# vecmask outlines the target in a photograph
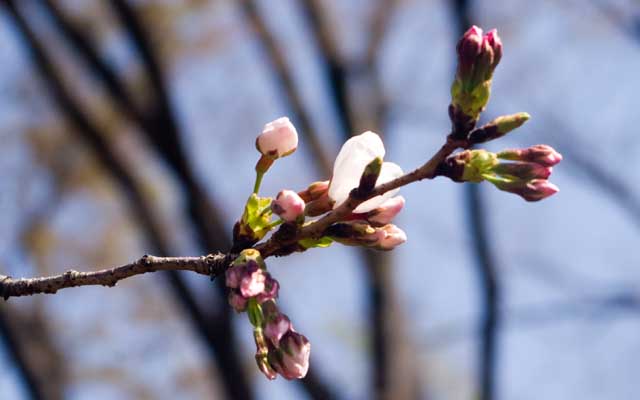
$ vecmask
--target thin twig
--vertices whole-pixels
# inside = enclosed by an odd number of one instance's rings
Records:
[[[155,271],[191,271],[203,275],[214,276],[219,274],[226,269],[227,265],[232,259],[229,255],[218,253],[199,257],[161,257],[146,255],[132,263],[117,267],[89,272],[80,272],[73,270],[68,270],[62,274],[40,278],[14,279],[4,275],[0,275],[0,296],[6,300],[10,297],[26,296],[41,293],[54,294],[61,289],[80,286],[99,285],[113,287],[119,281],[133,276]]]

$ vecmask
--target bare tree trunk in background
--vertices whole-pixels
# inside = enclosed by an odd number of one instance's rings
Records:
[[[355,65],[348,65],[340,56],[331,27],[324,15],[322,3],[315,0],[305,0],[303,7],[323,58],[329,86],[345,140],[356,134],[368,130],[372,130],[380,134],[384,126],[386,103],[376,65],[376,57],[383,40],[388,22],[392,15],[395,2],[388,0],[379,1],[373,20],[369,42],[364,61]],[[371,348],[372,384],[373,394],[376,399],[406,399],[419,398],[421,390],[417,374],[417,359],[406,330],[407,322],[400,306],[394,279],[393,264],[391,254],[361,249],[367,288],[369,325],[371,333]],[[358,93],[354,93],[353,88],[361,89]]]
[[[7,353],[14,364],[22,381],[25,392],[30,400],[62,400],[65,392],[66,372],[61,354],[57,351],[44,317],[40,312],[26,314],[15,310],[8,304],[0,304],[0,334]]]
[[[496,381],[498,353],[498,336],[502,318],[499,307],[502,292],[497,270],[494,252],[488,240],[490,236],[486,218],[486,208],[478,184],[466,184],[464,188],[464,195],[468,216],[471,240],[473,244],[473,249],[479,282],[481,287],[481,314],[480,346],[478,354],[478,381],[477,385],[481,400],[492,400],[496,398]],[[452,0],[451,2],[457,37],[461,36],[472,24],[472,20],[469,0]]]
[[[66,90],[42,47],[12,0],[4,0],[36,64],[49,87],[55,100],[78,131],[88,143],[105,168],[121,186],[142,226],[147,233],[153,251],[161,255],[169,255],[171,246],[163,235],[163,230],[152,212],[153,207],[148,204],[134,177],[126,169],[115,154],[100,131],[81,110]],[[203,314],[184,281],[178,273],[170,272],[165,275],[174,294],[191,317],[197,329],[208,344],[207,348],[212,352],[212,356],[217,357],[222,353],[230,357],[222,357],[229,364],[222,364],[218,371],[225,377],[221,382],[228,398],[239,399],[252,399],[251,389],[237,358],[238,352],[231,354],[233,347],[230,340],[225,340],[230,331],[221,332],[219,327],[212,326],[213,319]]]

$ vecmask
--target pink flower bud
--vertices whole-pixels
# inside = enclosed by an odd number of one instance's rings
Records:
[[[308,186],[304,191],[298,192],[298,195],[307,203],[318,199],[326,194],[328,190],[329,186],[329,180],[325,181],[320,181],[314,182]]]
[[[405,199],[401,196],[396,196],[386,201],[379,207],[367,213],[366,219],[372,224],[375,225],[382,226],[390,223],[395,217],[403,208],[405,204]]]
[[[516,194],[528,201],[538,201],[548,197],[558,192],[559,188],[545,179],[535,179],[528,181],[500,182],[492,182],[498,189]]]
[[[463,80],[466,75],[470,74],[476,59],[480,53],[483,40],[482,33],[482,29],[474,25],[469,29],[465,33],[459,41],[456,48],[459,64],[459,70],[458,72]]]
[[[546,167],[551,167],[559,163],[562,160],[563,156],[550,146],[541,144],[524,149],[511,149],[502,151],[497,154],[497,157],[501,159],[523,161],[536,163]]]
[[[513,177],[513,178],[527,181],[534,179],[546,179],[551,175],[552,167],[548,167],[532,162],[501,162],[492,168],[491,171],[503,177]]]
[[[406,233],[396,226],[392,224],[388,224],[381,228],[375,229],[378,236],[378,239],[374,247],[379,250],[391,250],[402,243],[406,242],[407,238]]]
[[[493,58],[492,71],[497,65],[502,58],[503,46],[500,37],[499,37],[496,29],[492,29],[484,36],[484,40],[486,40],[493,52]]]
[[[282,338],[279,343],[279,348],[269,352],[269,362],[279,374],[288,380],[305,378],[309,367],[309,360],[311,345],[306,337],[290,329]]]
[[[304,214],[305,206],[305,202],[296,192],[289,190],[282,190],[272,202],[271,204],[271,208],[275,214],[279,215],[283,219],[290,222],[295,221],[300,216]]]
[[[335,202],[329,197],[328,193],[326,193],[314,200],[307,203],[305,214],[310,217],[313,217],[321,215],[333,209]]]
[[[326,229],[325,234],[334,240],[342,244],[350,246],[373,246],[381,239],[376,229],[371,226],[368,221],[362,220],[351,220],[337,223],[332,225]]]
[[[272,342],[275,347],[279,347],[279,343],[281,339],[286,333],[292,329],[291,323],[288,317],[282,313],[278,313],[274,316],[271,316],[266,323],[264,329],[264,335]]]
[[[228,299],[229,305],[238,313],[246,311],[248,299],[242,296],[237,289],[233,289],[229,292]]]
[[[486,81],[491,79],[495,62],[493,50],[486,36],[485,35],[481,46],[480,53],[476,59],[474,64],[474,68],[470,84],[470,88],[474,88]]]
[[[298,143],[298,137],[296,129],[287,117],[283,117],[270,122],[265,125],[262,132],[256,139],[256,147],[261,154],[272,159],[275,159],[286,156],[292,153],[296,150]]]
[[[250,260],[245,270],[239,285],[240,293],[246,298],[252,297],[262,293],[265,289],[266,276],[264,270],[259,267],[257,263],[252,260]]]

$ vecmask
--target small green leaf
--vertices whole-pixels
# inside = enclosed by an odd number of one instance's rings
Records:
[[[319,239],[315,239],[309,238],[303,239],[298,242],[300,245],[306,249],[313,248],[324,248],[330,246],[333,242],[333,241],[330,237],[326,236],[324,236]]]
[[[268,197],[261,198],[255,194],[252,194],[247,201],[242,218],[242,224],[244,228],[250,230],[256,239],[262,239],[272,227],[269,227],[273,213],[270,208],[272,199]]]

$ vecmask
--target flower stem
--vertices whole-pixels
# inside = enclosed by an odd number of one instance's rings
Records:
[[[256,177],[253,190],[253,193],[257,195],[259,191],[264,174],[264,172],[256,171]]]

